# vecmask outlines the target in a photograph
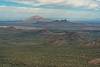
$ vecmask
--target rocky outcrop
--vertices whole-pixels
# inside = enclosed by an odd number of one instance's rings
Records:
[[[92,64],[96,65],[100,64],[100,58],[95,58],[97,59],[93,59],[87,62],[90,64]]]

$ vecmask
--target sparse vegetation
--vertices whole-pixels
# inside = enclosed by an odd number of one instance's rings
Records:
[[[49,32],[45,34],[44,33],[43,31],[34,31],[36,32],[30,31],[23,31],[3,29],[0,29],[0,67],[100,67],[100,62],[97,62],[98,64],[89,63],[95,60],[92,59],[96,58],[100,58],[100,44],[99,40],[100,36],[98,35],[99,36],[96,35],[100,33],[99,31],[86,32],[78,31],[60,31],[60,33],[65,33],[63,34],[57,34],[58,30],[55,35],[54,29],[53,31],[50,32],[53,32],[49,34]]]

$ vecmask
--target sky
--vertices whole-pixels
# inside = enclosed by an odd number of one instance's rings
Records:
[[[24,20],[32,16],[41,16],[46,18],[55,19],[63,19],[67,18],[71,20],[77,20],[75,21],[80,20],[99,20],[100,18],[100,0],[0,0],[0,20]]]

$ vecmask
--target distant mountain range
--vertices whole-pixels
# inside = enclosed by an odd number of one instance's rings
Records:
[[[30,17],[22,22],[26,23],[30,23],[43,22],[48,22],[52,20],[50,19],[49,19],[39,16],[34,16]]]
[[[88,21],[80,22],[73,22],[66,19],[60,20],[54,20],[46,18],[39,16],[33,16],[23,21],[6,21],[8,22],[4,21],[1,21],[0,24],[1,25],[7,26],[5,25],[9,26],[7,25],[14,26],[23,26],[30,27],[41,28],[44,29],[42,28],[47,29],[53,29],[66,30],[100,30],[100,24],[98,23],[99,24],[95,23],[89,23]]]

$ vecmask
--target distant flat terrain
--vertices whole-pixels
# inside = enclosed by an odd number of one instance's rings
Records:
[[[100,25],[98,22],[97,24],[91,23],[77,23],[67,22],[69,23],[65,22],[39,22],[33,23],[35,22],[31,23],[27,22],[26,23],[20,22],[0,22],[0,26],[18,26],[21,28],[23,27],[23,28],[27,27],[28,28],[33,28],[31,27],[35,28],[48,29],[61,30],[89,30],[87,31],[91,30],[89,31],[94,30],[96,31],[97,29],[97,31],[100,30]],[[18,28],[19,27],[17,27],[17,28]]]

